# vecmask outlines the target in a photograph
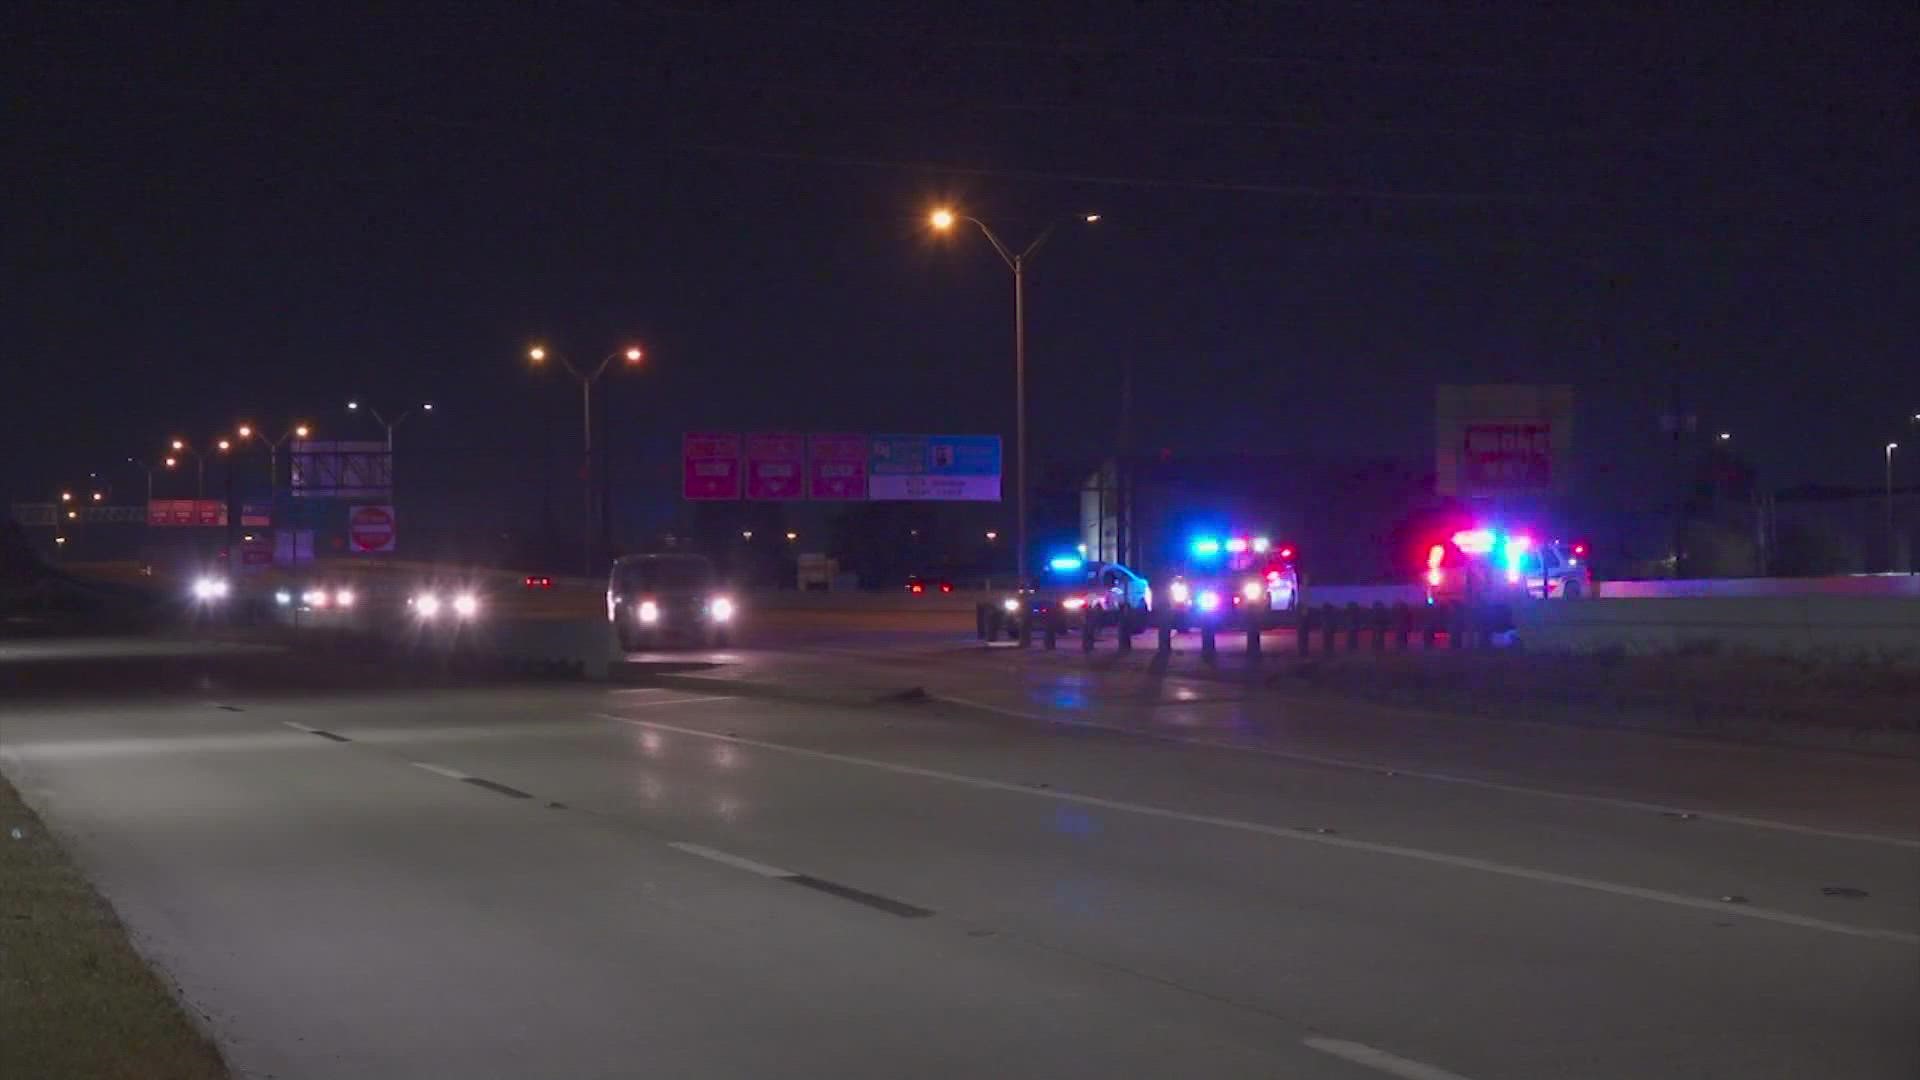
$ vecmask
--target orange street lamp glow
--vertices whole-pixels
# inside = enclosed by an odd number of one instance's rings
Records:
[[[537,364],[545,361],[547,357],[547,352],[542,346],[534,346],[528,352],[528,356],[531,361]]]
[[[70,502],[72,499],[72,492],[62,492],[60,497],[62,502]]]
[[[630,347],[624,351],[625,360],[630,364],[637,364],[643,359],[644,353],[639,347]]]
[[[216,445],[219,451],[224,452],[230,450],[231,444],[229,440],[225,439],[219,439]]]
[[[171,449],[178,451],[182,451],[186,448],[183,440],[175,439],[171,443]]]
[[[957,219],[955,215],[949,208],[936,208],[929,216],[929,223],[936,230],[945,231],[951,229]]]
[[[295,427],[294,432],[296,437],[304,439],[308,437],[310,430],[307,425],[302,424]]]
[[[253,435],[253,430],[250,425],[242,424],[237,429],[237,435],[243,439],[249,438]]]
[[[91,495],[92,501],[99,502],[103,500],[104,496],[102,492],[95,491]]]
[[[166,468],[175,468],[177,463],[176,458],[169,456],[163,461]]]

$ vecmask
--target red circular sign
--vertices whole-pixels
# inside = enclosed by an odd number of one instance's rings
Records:
[[[364,552],[390,551],[395,543],[394,516],[391,508],[383,506],[360,506],[349,512],[348,533],[353,550]]]

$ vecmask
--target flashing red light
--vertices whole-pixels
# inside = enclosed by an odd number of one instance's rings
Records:
[[[1588,546],[1583,542],[1576,542],[1572,547],[1572,555],[1583,557],[1588,554]]]
[[[1291,559],[1295,557],[1296,551],[1292,546],[1281,547],[1279,554],[1282,559]]]
[[[944,594],[949,594],[953,592],[953,585],[949,582],[942,582],[940,585],[940,591]]]
[[[1435,544],[1430,547],[1427,557],[1427,562],[1430,569],[1438,569],[1444,561],[1446,552],[1445,545]]]

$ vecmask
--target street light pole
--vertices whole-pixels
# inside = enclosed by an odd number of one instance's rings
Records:
[[[958,221],[968,221],[978,228],[1012,272],[1014,284],[1015,332],[1015,398],[1016,573],[1019,583],[1026,583],[1029,547],[1027,406],[1026,401],[1026,329],[1024,277],[1026,267],[1065,218],[1055,220],[1046,226],[1025,249],[1015,253],[980,219],[941,207],[930,214],[929,222],[936,231],[949,232]],[[1088,224],[1099,222],[1100,214],[1084,213],[1073,217]]]
[[[592,478],[592,389],[615,358],[623,358],[628,366],[637,366],[644,358],[644,351],[636,346],[609,353],[590,371],[576,367],[568,358],[550,352],[545,347],[537,345],[528,350],[528,357],[535,366],[544,364],[550,357],[558,360],[564,369],[581,384],[583,403],[583,457],[581,473],[583,485],[583,572],[590,577],[594,574],[595,493]]]
[[[1887,561],[1887,568],[1890,572],[1895,569],[1897,546],[1894,528],[1893,455],[1900,444],[1890,441],[1885,446],[1885,498]]]

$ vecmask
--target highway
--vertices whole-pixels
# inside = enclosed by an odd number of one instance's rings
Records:
[[[967,646],[962,635],[881,623],[690,656],[720,666],[651,685],[495,682],[190,639],[0,642],[0,767],[61,835],[245,1077],[1272,1076],[1344,1078],[1913,1077],[1920,1059],[1920,762],[1520,724],[1458,721],[1267,693],[1220,681]]]

